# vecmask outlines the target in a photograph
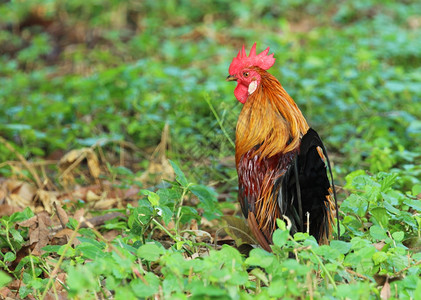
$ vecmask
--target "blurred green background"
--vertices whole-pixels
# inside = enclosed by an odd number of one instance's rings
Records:
[[[208,1],[132,1],[112,0],[74,1],[45,0],[41,1],[2,1],[0,8],[0,135],[7,140],[28,160],[60,158],[65,151],[99,143],[105,151],[118,154],[122,140],[139,148],[131,153],[130,168],[143,171],[148,166],[150,155],[160,141],[165,123],[169,126],[167,156],[192,166],[198,181],[229,180],[236,176],[230,156],[235,152],[228,138],[234,139],[235,123],[241,106],[233,96],[234,85],[224,81],[230,62],[244,43],[248,49],[255,41],[260,51],[269,46],[277,59],[271,71],[295,100],[312,126],[320,133],[330,151],[340,183],[351,170],[364,169],[374,172],[394,170],[401,173],[400,184],[408,188],[420,181],[421,101],[421,1],[348,1],[289,0],[283,1],[236,1],[228,0]],[[16,154],[5,147],[0,147],[0,161],[16,160]],[[7,177],[13,172],[9,165],[1,164],[0,172]],[[199,171],[203,165],[214,171],[211,175]]]

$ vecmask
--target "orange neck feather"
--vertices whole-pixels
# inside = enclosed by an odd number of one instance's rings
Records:
[[[256,68],[261,76],[261,81],[255,92],[249,96],[242,109],[237,123],[236,134],[236,163],[238,164],[241,157],[250,150],[257,145],[261,145],[255,152],[262,157],[271,157],[279,153],[286,153],[299,147],[301,137],[306,133],[309,127],[304,117],[294,101],[283,88],[279,82],[274,76],[259,68]]]

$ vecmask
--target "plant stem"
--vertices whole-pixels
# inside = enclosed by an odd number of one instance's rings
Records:
[[[234,143],[226,131],[225,128],[222,123],[221,120],[218,115],[212,104],[208,95],[205,95],[205,100],[210,108],[216,119],[219,125],[225,136],[232,146],[234,148],[235,148],[235,144]]]
[[[315,256],[323,270],[327,276],[329,280],[333,286],[335,290],[336,291],[337,291],[337,287],[335,282],[329,271],[327,269],[319,257],[314,251],[314,250],[310,248],[310,252]]]
[[[46,295],[53,280],[53,277],[55,277],[64,259],[65,255],[67,251],[70,247],[74,239],[75,239],[79,229],[82,222],[83,221],[79,221],[76,228],[73,232],[60,257],[55,267],[51,273],[48,281],[44,291],[41,297],[41,300],[45,299]]]
[[[160,223],[153,218],[152,221],[155,225],[156,225],[167,234],[176,242],[179,242],[179,239],[173,235]]]

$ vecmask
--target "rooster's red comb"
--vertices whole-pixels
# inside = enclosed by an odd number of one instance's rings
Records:
[[[258,55],[256,55],[256,43],[254,43],[250,51],[249,57],[247,56],[244,45],[237,55],[233,60],[229,68],[229,74],[232,75],[236,74],[244,68],[247,67],[256,66],[262,69],[267,70],[272,67],[275,62],[275,58],[273,57],[273,53],[268,56],[269,47]]]

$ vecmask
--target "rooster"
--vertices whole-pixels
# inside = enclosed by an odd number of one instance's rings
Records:
[[[315,237],[320,244],[325,244],[332,235],[334,211],[337,215],[337,205],[332,173],[326,150],[317,132],[310,128],[300,109],[275,77],[266,71],[275,64],[274,53],[268,55],[269,47],[257,56],[255,43],[247,56],[244,45],[229,67],[229,75],[226,80],[238,82],[233,94],[243,105],[236,127],[235,157],[239,186],[238,200],[249,226],[262,248],[271,252],[272,237],[278,218],[286,220],[292,234],[296,232],[308,232]],[[327,168],[329,168],[331,182],[328,177]]]

